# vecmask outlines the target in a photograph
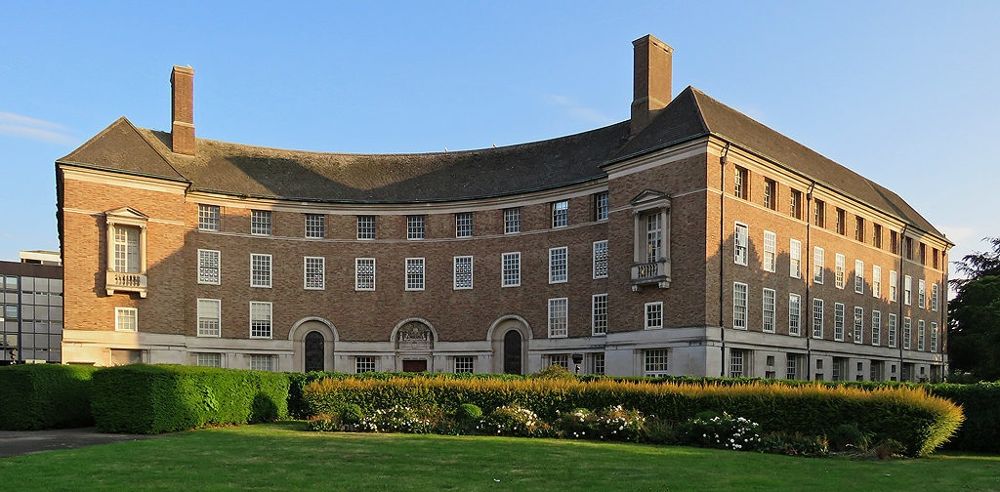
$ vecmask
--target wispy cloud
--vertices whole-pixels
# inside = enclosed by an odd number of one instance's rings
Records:
[[[66,127],[60,124],[27,116],[9,112],[0,111],[0,135],[5,135],[32,140],[61,145],[73,144],[76,140]]]
[[[961,225],[943,225],[939,227],[946,235],[950,240],[958,245],[963,249],[974,249],[979,246],[981,241],[985,235],[972,227]]]
[[[588,123],[604,124],[610,122],[610,118],[597,110],[579,103],[571,98],[561,95],[550,95],[546,97],[549,103],[562,109],[569,116],[577,120]]]

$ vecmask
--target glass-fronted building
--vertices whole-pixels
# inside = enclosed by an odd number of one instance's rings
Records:
[[[0,365],[15,362],[61,362],[61,343],[63,328],[63,283],[61,266],[32,263],[0,262],[0,338]]]

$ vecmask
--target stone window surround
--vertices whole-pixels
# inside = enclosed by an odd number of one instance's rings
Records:
[[[106,224],[106,287],[107,295],[112,295],[116,292],[137,292],[141,298],[147,298],[147,286],[146,282],[147,268],[147,226],[149,218],[137,210],[126,207],[105,212]],[[115,272],[114,267],[114,259],[115,229],[118,226],[138,227],[139,231],[139,272]],[[118,279],[122,275],[127,275],[128,279]]]

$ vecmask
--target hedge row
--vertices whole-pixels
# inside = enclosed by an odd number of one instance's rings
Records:
[[[864,432],[870,432],[880,439],[895,439],[904,445],[908,455],[919,456],[927,454],[941,445],[953,434],[963,420],[962,409],[947,400],[929,395],[921,389],[905,388],[886,388],[871,390],[817,385],[799,386],[753,384],[729,386],[664,383],[597,381],[587,383],[573,380],[530,380],[512,381],[433,378],[393,379],[386,380],[349,378],[314,381],[305,386],[304,397],[312,413],[335,413],[346,404],[357,404],[366,412],[402,405],[413,407],[432,405],[445,409],[453,409],[464,403],[476,404],[488,413],[501,406],[520,405],[533,411],[549,422],[560,413],[577,408],[603,408],[620,405],[672,422],[683,422],[705,411],[723,411],[758,422],[765,432],[798,432],[808,435],[824,435],[840,425],[854,423]]]
[[[51,428],[80,427],[93,424],[93,419],[90,410],[90,395],[91,377],[96,367],[47,364],[32,364],[0,367],[0,430],[34,430]]]
[[[287,416],[287,398],[289,387],[287,374],[187,366],[155,365],[138,364],[102,369],[93,375],[93,415],[99,431],[150,434],[190,429],[210,425],[240,424],[275,420]]]

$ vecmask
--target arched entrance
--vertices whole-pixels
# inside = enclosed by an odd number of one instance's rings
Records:
[[[522,338],[519,332],[515,329],[509,329],[504,336],[503,343],[503,372],[507,374],[521,374],[523,371],[522,350]]]
[[[532,336],[531,330],[525,319],[516,315],[508,315],[498,319],[490,326],[487,337],[491,344],[493,355],[492,371],[495,373],[524,374],[530,370],[528,362],[528,346]]]
[[[337,330],[330,321],[317,317],[309,317],[302,319],[295,323],[289,331],[289,339],[292,343],[293,353],[292,369],[296,371],[334,371],[334,348],[338,338]]]
[[[323,371],[327,370],[325,363],[324,350],[325,340],[322,334],[317,331],[311,331],[305,336],[304,343],[304,368],[305,372],[316,371]]]
[[[394,331],[393,335],[397,357],[397,361],[402,371],[407,372],[423,372],[431,370],[430,363],[436,336],[432,328],[426,320],[416,318],[412,318],[399,323]]]

